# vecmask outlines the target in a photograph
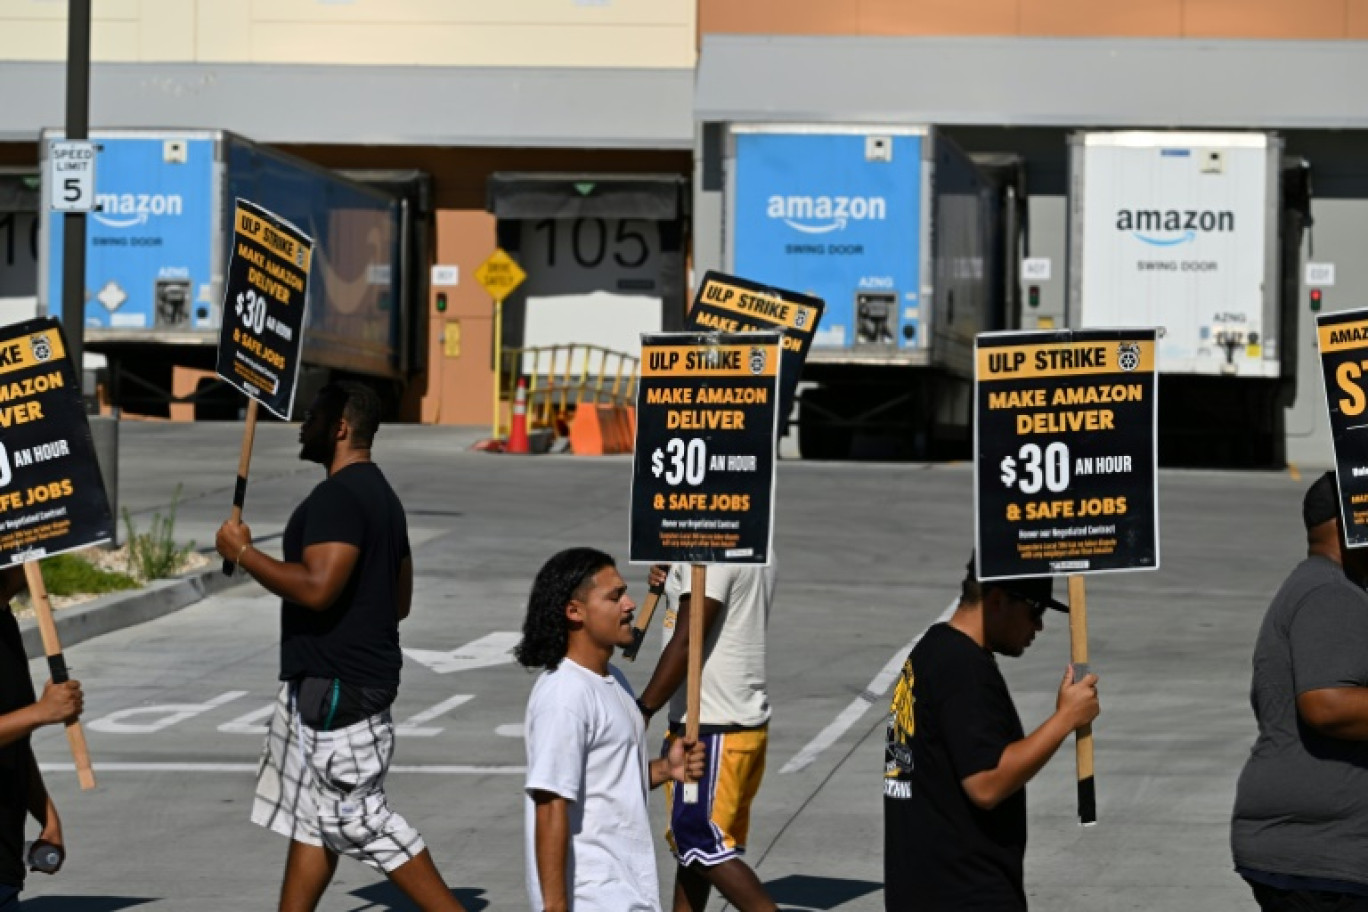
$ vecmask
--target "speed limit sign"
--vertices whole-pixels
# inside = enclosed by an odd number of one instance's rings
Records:
[[[74,212],[89,212],[94,208],[95,196],[95,144],[87,141],[55,141],[50,143],[48,159],[48,182],[50,189],[49,203],[51,211]]]

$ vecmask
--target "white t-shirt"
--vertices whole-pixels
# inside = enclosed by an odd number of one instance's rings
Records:
[[[767,691],[765,637],[775,589],[774,557],[768,567],[749,565],[707,565],[706,595],[722,605],[705,642],[700,723],[706,725],[760,726],[769,720],[771,713]],[[692,566],[674,563],[665,583],[666,613],[663,626],[666,643],[672,637],[681,596],[691,594]],[[669,716],[671,722],[683,722],[687,710],[687,686],[682,683],[670,701]]]
[[[526,882],[533,912],[542,910],[542,895],[536,862],[534,790],[554,793],[568,799],[570,842],[567,870],[569,909],[578,912],[660,912],[659,885],[647,804],[650,784],[644,722],[627,680],[611,665],[609,676],[601,676],[566,658],[554,670],[539,675],[528,702],[525,720],[527,767],[525,802]]]

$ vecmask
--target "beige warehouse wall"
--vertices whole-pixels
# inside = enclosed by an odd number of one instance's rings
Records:
[[[625,67],[688,68],[695,64],[696,8],[692,0],[408,0],[96,0],[91,53],[98,61],[253,63],[360,65]],[[62,60],[66,54],[66,3],[61,0],[0,0],[0,60]]]

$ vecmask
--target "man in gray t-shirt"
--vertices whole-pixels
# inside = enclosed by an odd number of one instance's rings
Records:
[[[1248,881],[1262,910],[1321,909],[1368,910],[1368,595],[1362,586],[1368,578],[1368,549],[1347,550],[1340,527],[1338,486],[1333,471],[1322,475],[1307,492],[1302,511],[1308,539],[1308,557],[1294,569],[1273,599],[1263,622],[1254,650],[1251,701],[1260,731],[1239,779],[1232,824],[1232,847],[1237,871]]]

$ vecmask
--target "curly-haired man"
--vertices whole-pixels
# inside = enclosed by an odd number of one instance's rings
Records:
[[[645,745],[645,725],[628,682],[610,662],[615,648],[631,645],[634,604],[611,556],[592,548],[573,548],[554,555],[536,575],[516,659],[525,667],[545,669],[534,685],[526,710],[526,879],[533,912],[660,912],[659,887],[647,809],[647,792],[667,780],[694,781],[704,773],[704,750],[697,742],[676,741],[666,757],[650,761]]]

